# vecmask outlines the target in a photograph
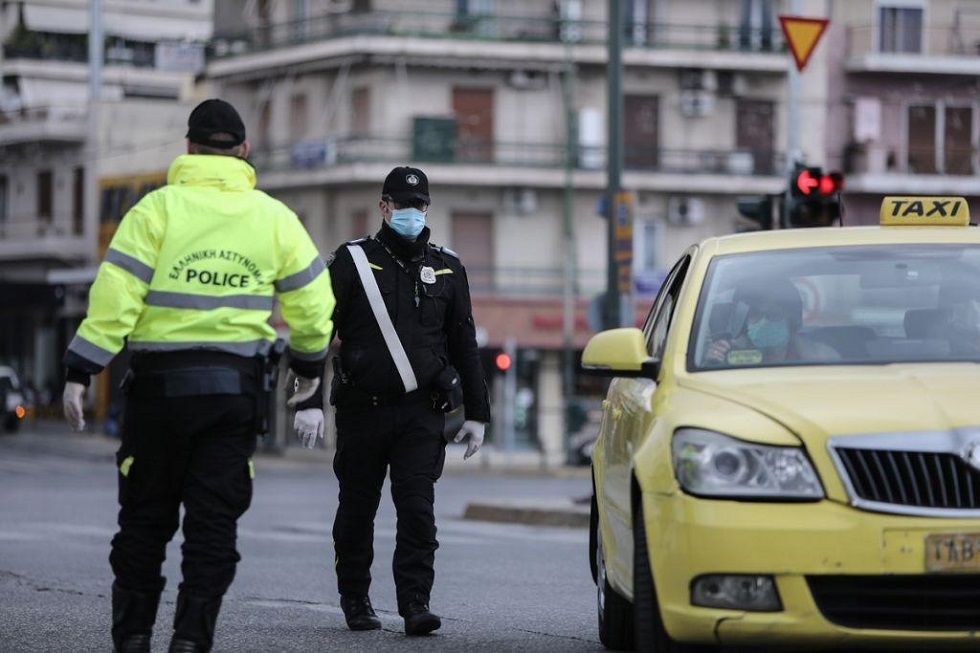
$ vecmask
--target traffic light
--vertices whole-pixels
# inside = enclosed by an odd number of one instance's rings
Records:
[[[789,181],[789,190],[782,214],[781,226],[784,228],[830,226],[841,214],[840,193],[844,184],[843,175],[838,172],[824,173],[821,167],[813,167],[797,164],[792,171]]]
[[[769,195],[764,195],[760,196],[748,196],[738,197],[736,201],[738,210],[740,214],[756,223],[763,230],[768,230],[773,228],[772,212],[773,212],[773,196]]]
[[[499,351],[494,358],[494,365],[497,371],[503,373],[509,371],[513,363],[511,355],[505,351]]]

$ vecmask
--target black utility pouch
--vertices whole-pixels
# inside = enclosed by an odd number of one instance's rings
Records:
[[[343,406],[344,402],[344,389],[350,385],[349,378],[343,369],[339,355],[332,358],[333,373],[328,398],[329,404],[333,406]]]
[[[447,365],[434,380],[431,395],[433,408],[438,411],[448,413],[463,404],[463,392],[460,379],[457,371],[452,365]]]

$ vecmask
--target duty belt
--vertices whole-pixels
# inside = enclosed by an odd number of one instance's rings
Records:
[[[419,389],[406,393],[374,393],[362,390],[358,388],[347,385],[342,387],[338,401],[339,407],[378,407],[404,405],[431,401],[429,389]]]

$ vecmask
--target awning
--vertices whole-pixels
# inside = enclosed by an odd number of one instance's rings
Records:
[[[27,29],[34,31],[73,34],[84,34],[88,32],[89,20],[88,10],[84,8],[60,7],[24,3],[24,19]]]

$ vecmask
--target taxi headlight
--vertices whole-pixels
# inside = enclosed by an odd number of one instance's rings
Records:
[[[815,471],[802,449],[794,447],[777,447],[743,441],[711,431],[687,428],[676,431],[672,443],[672,462],[678,482],[685,491],[696,495],[728,497],[796,499],[818,499],[823,497],[822,487]]]

